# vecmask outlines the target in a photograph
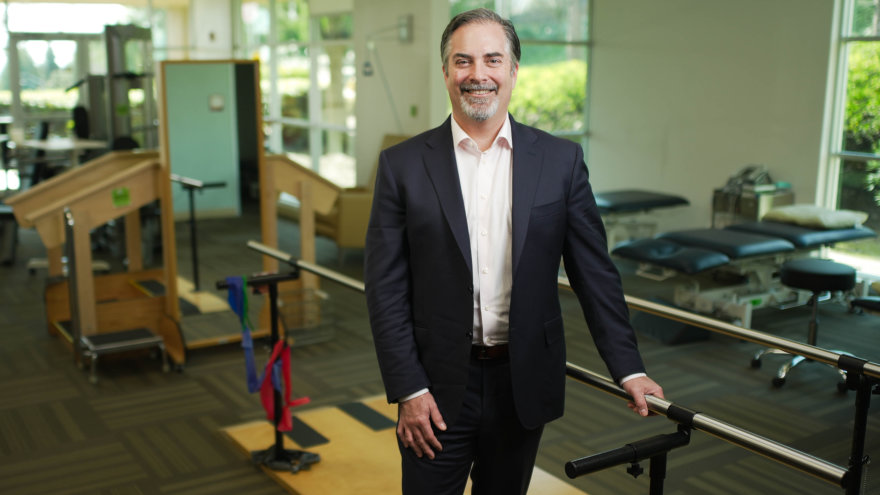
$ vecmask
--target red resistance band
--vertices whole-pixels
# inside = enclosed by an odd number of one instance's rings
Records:
[[[282,409],[283,415],[277,425],[277,431],[290,431],[292,427],[292,416],[289,408],[309,403],[310,399],[306,397],[291,400],[290,353],[290,348],[283,339],[276,342],[271,356],[266,365],[260,390],[261,401],[270,421],[274,421],[274,388],[280,389],[280,384],[276,375],[273,371],[274,365],[280,356],[282,373],[284,384],[284,395]]]

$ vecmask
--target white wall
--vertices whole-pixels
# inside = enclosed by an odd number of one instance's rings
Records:
[[[231,9],[230,0],[192,0],[189,10],[190,18],[190,41],[192,48],[189,55],[191,59],[231,59],[233,55],[233,38],[232,25],[230,21]],[[238,16],[233,17],[237,22]]]
[[[189,37],[190,35],[188,27],[188,7],[167,7],[165,23],[166,21],[167,50],[164,59],[171,60],[183,59],[188,58]]]
[[[588,158],[594,190],[638,188],[681,194],[691,200],[691,206],[661,213],[661,229],[709,226],[711,219],[711,194],[741,167],[750,163],[766,164],[773,179],[791,182],[798,202],[814,201],[820,157],[821,135],[833,5],[833,0],[626,0],[594,0],[593,16],[590,119],[591,133]]]
[[[414,2],[410,0],[354,0],[354,42],[358,67],[356,112],[357,122],[356,157],[358,173],[358,184],[363,185],[369,180],[377,160],[381,141],[385,134],[407,134],[414,135],[440,124],[445,117],[446,90],[443,82],[439,50],[440,37],[448,19],[448,0],[430,0]],[[413,14],[413,41],[405,44],[396,39],[396,31],[382,31],[396,25],[399,15]],[[375,72],[371,76],[363,76],[363,65],[368,56]],[[368,54],[367,37],[374,37],[375,51]],[[383,82],[383,71],[388,90]]]

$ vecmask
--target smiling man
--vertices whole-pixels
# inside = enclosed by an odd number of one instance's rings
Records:
[[[629,407],[643,416],[648,415],[645,395],[663,396],[662,388],[646,376],[629,318],[618,273],[607,252],[604,228],[591,190],[581,147],[514,121],[507,111],[517,75],[521,47],[513,25],[490,10],[478,9],[455,16],[443,33],[440,46],[445,81],[452,105],[452,116],[441,126],[381,152],[365,252],[365,280],[372,332],[388,400],[399,404],[397,435],[402,458],[402,482],[404,494],[461,494],[470,474],[474,494],[526,494],[544,425],[563,414],[565,385],[565,344],[557,281],[560,259],[580,303],[594,342],[612,377],[634,398]]]

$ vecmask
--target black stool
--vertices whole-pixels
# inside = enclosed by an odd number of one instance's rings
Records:
[[[780,282],[786,286],[813,292],[808,302],[812,307],[807,343],[816,347],[818,327],[818,321],[817,312],[819,300],[824,293],[850,290],[855,286],[856,276],[855,269],[847,265],[824,259],[805,258],[789,261],[783,264],[780,270]],[[772,381],[774,387],[781,387],[785,382],[787,375],[792,369],[808,359],[803,356],[795,355],[791,360],[780,367]],[[771,354],[791,354],[785,351],[770,348],[757,352],[752,360],[752,367],[757,368],[761,366],[761,360],[764,355]],[[839,369],[842,380],[838,385],[839,390],[846,390],[845,385],[846,373]]]

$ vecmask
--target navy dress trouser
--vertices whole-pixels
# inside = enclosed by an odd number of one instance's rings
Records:
[[[432,461],[425,456],[419,459],[411,449],[405,449],[397,439],[402,459],[403,495],[442,495],[463,494],[469,473],[472,480],[472,495],[501,495],[526,494],[537,454],[543,427],[530,430],[521,426],[514,408],[510,376],[510,367],[508,358],[488,360],[472,358],[469,367],[469,378],[465,398],[459,417],[446,431],[434,431],[443,448]]]

